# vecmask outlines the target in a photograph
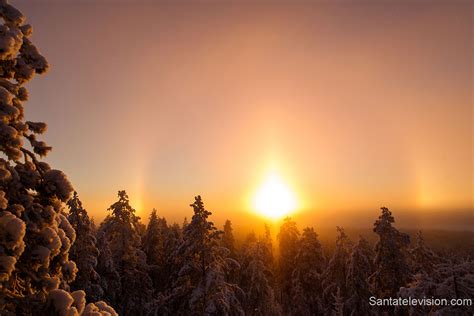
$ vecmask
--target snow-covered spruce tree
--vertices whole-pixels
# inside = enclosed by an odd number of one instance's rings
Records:
[[[423,273],[432,274],[435,264],[439,263],[439,259],[437,255],[426,245],[421,231],[418,231],[417,234],[415,246],[411,250],[410,248],[410,253],[412,265],[412,274]]]
[[[148,227],[139,220],[137,226],[138,235],[140,236],[140,239],[143,239],[145,235],[146,231],[146,227]]]
[[[246,251],[245,255],[247,264],[242,269],[242,284],[245,295],[244,307],[246,315],[277,315],[281,314],[281,310],[275,299],[274,291],[271,284],[273,277],[272,273],[268,266],[268,243],[266,243],[264,239],[250,241],[250,242],[246,247]]]
[[[279,245],[279,260],[278,264],[280,295],[280,302],[283,307],[284,312],[288,312],[291,305],[292,279],[292,274],[296,255],[298,250],[299,234],[296,224],[291,218],[287,217],[282,224],[278,235]]]
[[[266,246],[263,248],[264,254],[264,262],[266,266],[271,272],[269,276],[269,282],[272,288],[275,288],[277,280],[276,279],[276,266],[275,262],[273,246],[273,242],[269,225],[265,223],[264,226],[264,235],[259,240]]]
[[[165,240],[165,255],[166,261],[165,266],[166,274],[168,275],[168,279],[166,285],[168,285],[170,278],[174,273],[173,273],[175,269],[173,255],[178,246],[183,242],[183,229],[176,222],[174,224],[168,227],[168,232],[167,236]]]
[[[353,247],[348,264],[348,268],[346,282],[347,293],[348,297],[345,303],[346,309],[350,315],[372,315],[373,309],[369,304],[369,299],[371,295],[370,286],[368,282],[368,278],[371,274],[371,267],[373,258],[370,255],[370,245],[364,238],[360,237],[359,242]]]
[[[250,246],[252,246],[252,243],[257,242],[257,236],[254,231],[250,231],[252,232],[248,233],[238,252],[239,252],[239,262],[241,263],[245,263],[245,260],[248,259],[248,255]]]
[[[265,245],[264,252],[265,250],[265,263],[273,273],[274,270],[274,266],[275,262],[274,263],[273,247],[273,243],[270,228],[266,223],[264,226],[264,235],[262,239],[261,240]],[[272,280],[272,285],[274,284],[274,280]]]
[[[375,254],[373,246],[362,236],[359,236],[359,240],[357,245],[358,249],[358,250],[361,254],[369,259],[369,264],[366,268],[369,277],[374,271],[374,262]]]
[[[171,233],[168,227],[166,220],[157,216],[155,208],[151,214],[142,243],[142,249],[146,255],[147,263],[149,266],[149,274],[152,281],[154,290],[160,292],[166,288],[168,276],[167,265],[167,261],[170,254],[167,250],[168,239]]]
[[[119,298],[121,287],[120,276],[116,269],[113,261],[112,254],[106,234],[102,231],[97,231],[97,245],[99,250],[98,263],[96,269],[97,272],[100,276],[100,280],[99,278],[100,285],[103,290],[103,294],[102,299],[110,304],[117,302]]]
[[[229,258],[229,250],[220,245],[220,237],[223,231],[219,231],[209,219],[211,213],[205,209],[201,197],[197,196],[192,206],[194,213],[191,222],[184,228],[183,239],[173,256],[177,270],[170,292],[163,303],[155,311],[160,314],[185,315],[243,315],[243,310],[239,298],[243,295],[242,290],[235,284],[226,281],[227,272],[231,269],[238,268],[238,263],[233,259]]]
[[[294,269],[292,275],[292,293],[291,314],[298,315],[312,315],[321,314],[324,312],[322,304],[322,289],[321,280],[325,261],[320,242],[316,233],[313,228],[305,228],[300,239],[298,250],[295,260]]]
[[[449,260],[449,262],[437,265],[433,274],[436,278],[438,285],[434,296],[439,298],[458,299],[472,299],[474,296],[474,263],[472,259],[468,260],[463,259],[459,262],[454,262],[454,260]],[[467,314],[472,315],[474,312],[474,306],[465,305],[463,306],[443,306],[438,310],[439,315],[454,315]]]
[[[452,261],[435,265],[431,274],[423,273],[419,273],[414,276],[414,280],[406,287],[402,287],[399,292],[399,296],[405,298],[418,298],[416,299],[430,298],[447,299],[448,301],[452,299],[468,299],[474,297],[474,261],[464,260],[458,263]],[[407,308],[410,315],[426,315],[430,314],[441,315],[471,315],[474,311],[474,306],[428,306],[414,306]]]
[[[36,74],[41,74],[47,71],[48,63],[29,39],[32,33],[32,27],[25,23],[25,17],[5,0],[0,0],[0,150],[2,158],[0,158],[0,315],[60,314],[77,315],[92,309],[99,311],[110,308],[102,303],[85,305],[84,291],[76,291],[70,294],[68,284],[74,280],[77,269],[75,263],[69,259],[69,250],[75,239],[75,231],[66,218],[65,204],[71,196],[73,189],[65,174],[58,170],[53,169],[46,163],[38,160],[52,150],[46,143],[36,138],[46,130],[46,123],[25,121],[24,103],[29,96],[24,86]]]
[[[336,241],[336,245],[334,253],[328,264],[327,268],[324,272],[322,278],[323,297],[326,313],[334,308],[335,301],[334,298],[338,295],[345,299],[347,295],[346,287],[347,267],[349,256],[349,244],[350,242],[343,228],[337,227],[338,234]]]
[[[229,257],[233,259],[237,260],[237,255],[235,245],[235,240],[234,238],[232,224],[230,220],[226,220],[221,238],[221,246],[229,250]],[[229,282],[236,283],[238,282],[239,278],[240,269],[232,269],[227,272],[226,278]]]
[[[153,209],[151,214],[149,220],[144,237],[142,241],[142,249],[146,255],[148,265],[158,265],[160,260],[159,256],[163,250],[163,235],[160,230],[157,213],[156,209]]]
[[[166,219],[157,217],[156,222],[156,227],[161,232],[157,235],[163,234],[163,248],[159,250],[162,254],[158,256],[158,260],[155,259],[156,265],[149,264],[149,274],[153,282],[154,300],[150,302],[149,307],[153,312],[157,312],[159,314],[163,313],[162,309],[166,307],[165,305],[167,290],[171,288],[173,283],[173,277],[177,275],[179,271],[175,261],[174,254],[177,248],[183,242],[182,229],[179,224],[175,223],[170,226],[166,225]],[[147,247],[148,249],[152,249],[154,247]],[[151,243],[151,239],[150,241],[146,243]],[[147,235],[144,236],[148,239]]]
[[[230,220],[226,220],[224,226],[222,237],[222,246],[228,249],[230,253],[230,257],[235,258],[236,258],[235,245],[235,237],[234,239],[232,224]]]
[[[436,289],[439,285],[436,281],[436,277],[433,277],[426,274],[417,274],[413,277],[413,281],[405,287],[401,287],[398,296],[404,298],[417,299],[430,298],[434,298],[436,294]],[[421,305],[420,306],[404,307],[398,307],[396,311],[413,316],[432,315],[436,311],[437,307],[433,306]]]
[[[240,264],[242,268],[241,273],[248,266],[251,259],[250,253],[255,243],[258,241],[264,244],[265,247],[262,248],[264,265],[269,272],[268,276],[268,281],[273,289],[275,285],[275,268],[273,252],[273,243],[269,227],[266,223],[264,227],[265,230],[264,235],[258,238],[254,231],[248,233],[243,242],[241,246],[237,252],[237,257]],[[242,274],[239,278],[239,284],[241,284],[245,287],[247,286],[246,281]]]
[[[152,295],[152,283],[147,272],[146,256],[140,248],[141,243],[140,232],[140,218],[135,215],[135,210],[130,206],[129,199],[125,191],[118,191],[118,201],[111,205],[108,210],[111,212],[100,225],[99,234],[103,234],[110,249],[113,263],[115,268],[119,275],[121,287],[115,302],[111,302],[121,315],[139,315],[146,314],[146,306],[151,301]]]
[[[73,196],[67,203],[69,209],[68,220],[76,232],[76,239],[71,247],[70,254],[70,259],[76,263],[78,270],[75,280],[70,285],[72,290],[78,290],[83,289],[86,293],[88,298],[95,300],[100,300],[103,295],[103,291],[100,285],[100,278],[96,270],[99,251],[97,247],[97,243],[93,227],[86,210],[84,209],[76,191]]]
[[[374,232],[379,235],[379,240],[376,245],[374,265],[375,271],[370,277],[370,281],[372,289],[372,293],[379,298],[383,298],[396,297],[397,293],[402,286],[406,286],[409,282],[411,278],[411,274],[405,253],[409,242],[409,235],[400,232],[391,225],[395,222],[394,218],[388,208],[382,207],[381,210],[382,213],[376,221],[374,225]]]
[[[241,267],[240,268],[238,278],[238,282],[239,287],[245,291],[246,288],[248,288],[248,284],[249,282],[244,273],[251,260],[250,253],[254,243],[257,242],[257,237],[254,231],[250,231],[245,238],[240,248],[238,248],[237,253],[238,257],[238,261]]]

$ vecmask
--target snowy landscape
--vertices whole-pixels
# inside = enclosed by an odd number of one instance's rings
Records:
[[[0,118],[0,315],[326,315],[474,315],[474,231],[404,230],[397,225],[397,213],[381,206],[377,218],[371,218],[372,227],[354,233],[350,228],[334,227],[335,238],[323,243],[319,234],[318,223],[299,223],[282,209],[282,217],[277,229],[265,224],[254,232],[240,232],[230,216],[223,225],[214,224],[215,215],[227,217],[227,213],[218,209],[208,210],[206,196],[197,195],[181,202],[189,207],[190,216],[177,223],[154,209],[139,216],[126,191],[120,190],[114,200],[110,200],[103,220],[96,222],[86,209],[67,174],[43,161],[52,148],[39,137],[47,130],[47,123],[28,121],[28,90],[24,87],[31,79],[48,71],[49,63],[31,41],[32,29],[21,12],[4,0],[0,0],[0,14],[2,21],[0,32]],[[270,194],[269,199],[277,199],[277,204],[268,204],[277,209],[284,203],[291,207],[291,197],[281,200]],[[399,302],[403,300],[429,300],[429,302],[408,305]],[[280,198],[287,193],[273,181],[269,187],[280,189]],[[262,199],[264,211],[269,200]],[[388,300],[399,300],[390,305]]]

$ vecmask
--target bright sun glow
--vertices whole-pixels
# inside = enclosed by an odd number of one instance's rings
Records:
[[[291,190],[282,180],[277,174],[270,174],[256,193],[253,203],[255,210],[262,215],[274,219],[280,218],[295,210],[297,206],[296,198]]]

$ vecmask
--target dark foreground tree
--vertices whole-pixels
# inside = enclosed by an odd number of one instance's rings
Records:
[[[76,265],[69,257],[70,246],[74,243],[76,235],[66,216],[65,204],[71,197],[73,189],[65,174],[50,167],[47,163],[39,160],[52,149],[45,142],[38,140],[37,136],[46,131],[46,123],[25,121],[24,103],[29,96],[24,86],[35,74],[41,74],[47,71],[48,63],[29,39],[32,33],[32,27],[25,23],[25,17],[19,11],[4,0],[0,0],[0,150],[2,158],[0,158],[0,315],[60,314],[79,314],[93,310],[99,311],[112,310],[103,302],[85,306],[85,293],[81,291],[69,292],[69,285],[75,278],[77,271]]]

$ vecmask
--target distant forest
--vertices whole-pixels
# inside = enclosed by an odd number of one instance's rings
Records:
[[[422,233],[418,232],[414,240],[394,227],[394,218],[388,208],[382,208],[380,217],[375,221],[373,230],[377,238],[375,246],[362,237],[354,241],[348,238],[343,228],[338,227],[334,245],[324,250],[313,228],[307,227],[300,231],[290,217],[285,219],[279,230],[277,240],[273,241],[269,229],[265,225],[265,233],[260,236],[250,233],[237,248],[231,221],[227,220],[222,230],[217,229],[210,219],[211,212],[207,211],[199,195],[191,206],[195,214],[190,221],[185,220],[182,225],[168,223],[153,210],[146,228],[134,213],[125,191],[119,191],[117,201],[109,209],[110,213],[98,228],[90,221],[76,193],[69,202],[69,221],[77,233],[77,239],[70,252],[70,258],[77,263],[79,271],[74,282],[70,284],[71,291],[84,289],[91,300],[104,300],[123,315],[315,315],[367,315],[387,313],[422,315],[437,311],[438,315],[470,314],[473,306],[388,307],[369,306],[369,298],[423,298],[470,299],[474,293],[473,262],[470,254],[461,250],[435,252],[426,245]],[[83,239],[90,242],[78,242]]]
[[[395,220],[389,209],[383,208],[373,227],[375,240],[370,242],[362,237],[350,239],[343,228],[339,227],[333,245],[324,249],[315,230],[310,227],[300,229],[291,218],[285,219],[274,241],[267,226],[263,235],[250,234],[237,245],[231,221],[227,221],[222,229],[218,229],[211,220],[212,213],[206,209],[201,196],[196,196],[191,205],[193,217],[181,224],[170,224],[154,210],[146,227],[136,214],[125,191],[118,191],[118,200],[109,207],[107,218],[97,227],[89,217],[72,185],[65,174],[41,160],[52,148],[37,138],[46,131],[46,123],[26,121],[24,105],[29,95],[24,85],[37,74],[45,73],[50,65],[30,40],[32,29],[20,12],[4,0],[0,0],[0,15],[2,19],[0,34],[0,191],[0,315],[279,315],[380,315],[389,314],[412,315],[472,315],[474,311],[471,300],[474,296],[474,270],[472,233],[455,250],[444,247],[430,249],[420,232],[413,238],[395,228]],[[455,299],[461,307],[450,304],[413,306],[371,306],[372,299],[399,298],[416,299]],[[446,245],[443,235],[435,243]]]

